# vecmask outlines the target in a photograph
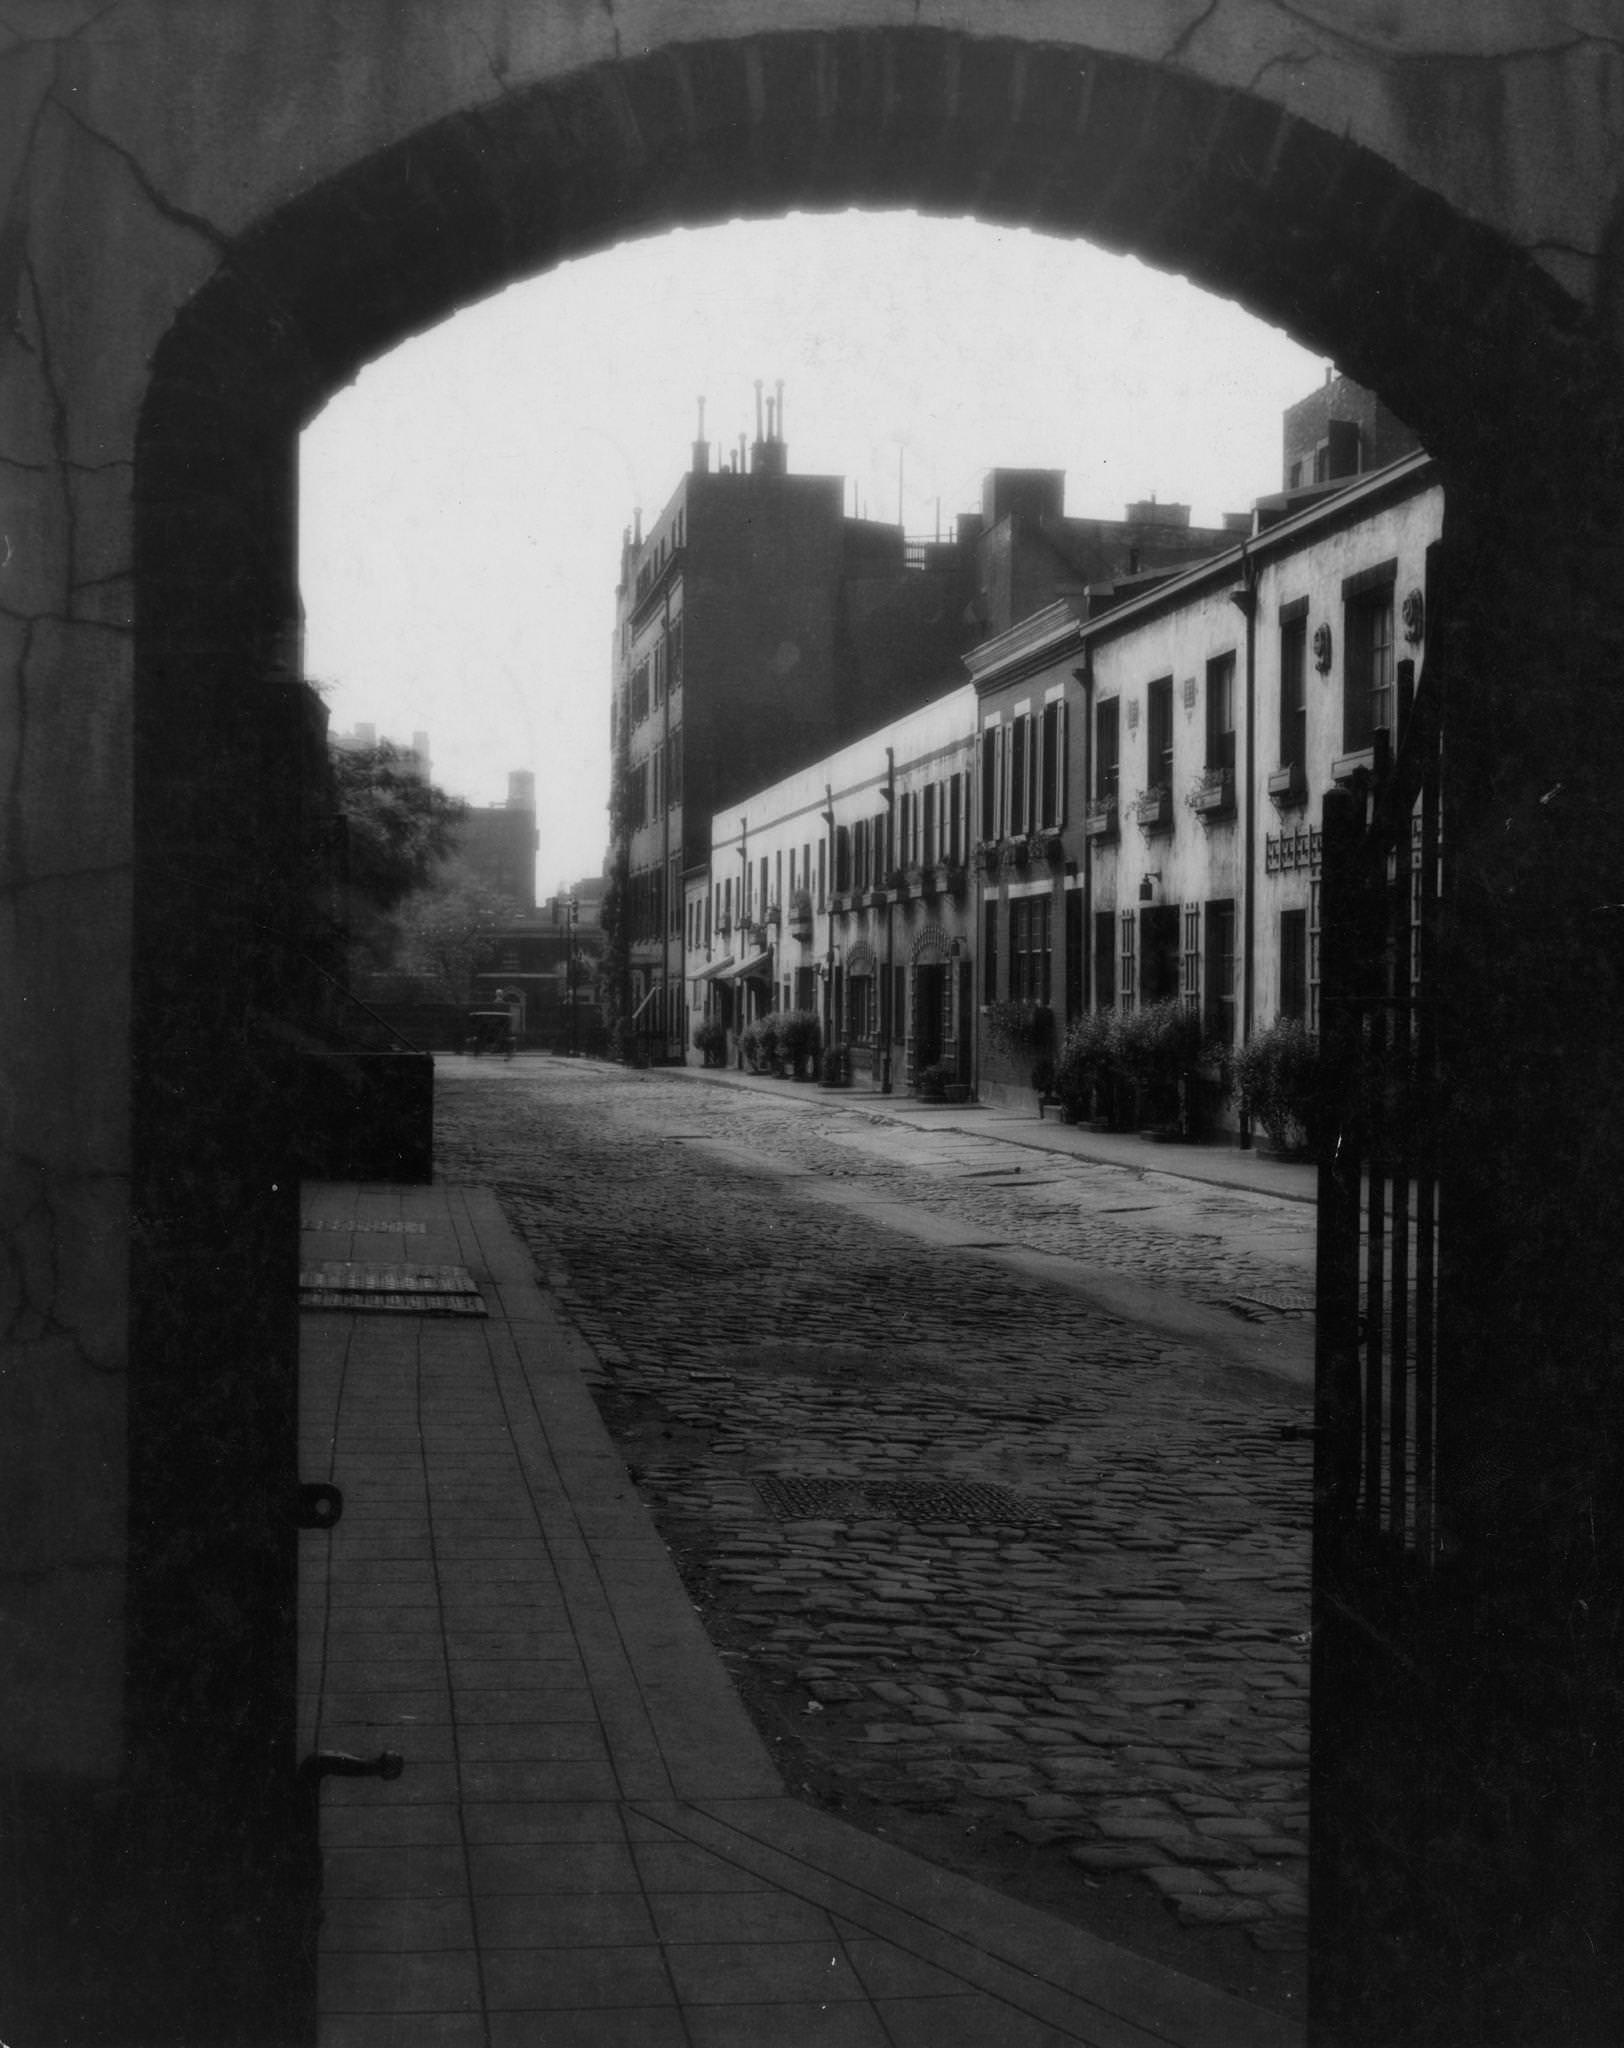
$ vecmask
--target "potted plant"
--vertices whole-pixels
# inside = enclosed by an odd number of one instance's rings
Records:
[[[757,1021],[756,1027],[760,1063],[758,1071],[775,1075],[780,1072],[783,1052],[782,1031],[782,1018],[778,1013],[770,1012]]]
[[[1286,1157],[1303,1158],[1315,1140],[1322,1079],[1318,1040],[1301,1022],[1284,1018],[1257,1034],[1233,1055],[1234,1082],[1241,1114],[1261,1127],[1274,1151]]]
[[[831,1045],[824,1048],[820,1061],[820,1085],[826,1088],[842,1087],[849,1084],[849,1061],[845,1046]]]
[[[923,1067],[918,1076],[917,1089],[922,1100],[945,1100],[948,1083],[957,1079],[956,1071],[950,1063],[940,1061]]]
[[[785,1067],[792,1079],[810,1079],[815,1068],[821,1040],[821,1028],[817,1014],[809,1009],[784,1013],[779,1024],[779,1047]]]
[[[1066,1121],[1077,1122],[1108,1115],[1110,1081],[1116,1059],[1117,1018],[1115,1011],[1091,1011],[1079,1016],[1069,1028],[1056,1061],[1053,1086]]]

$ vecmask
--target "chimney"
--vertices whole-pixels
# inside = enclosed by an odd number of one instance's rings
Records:
[[[709,444],[705,437],[705,400],[702,395],[698,400],[698,412],[697,435],[692,445],[691,466],[695,474],[707,474],[710,466],[710,455]]]

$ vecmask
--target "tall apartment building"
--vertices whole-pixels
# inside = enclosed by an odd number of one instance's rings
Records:
[[[756,440],[713,469],[709,443],[696,440],[690,468],[645,534],[640,524],[623,538],[613,654],[611,860],[623,883],[630,974],[629,1009],[639,1035],[667,1058],[684,1054],[684,873],[709,862],[712,818],[744,798],[939,694],[959,677],[965,650],[1035,607],[1113,575],[1173,569],[1234,541],[1231,529],[1192,528],[1185,506],[1132,505],[1123,521],[1065,518],[1062,471],[990,471],[980,514],[961,517],[950,540],[910,544],[900,527],[846,515],[842,478],[789,473],[781,394],[758,415]]]
[[[503,805],[470,806],[458,835],[458,850],[464,862],[498,893],[513,900],[520,911],[530,912],[536,909],[535,859],[539,844],[534,775],[528,771],[512,771],[508,777],[508,795]]]

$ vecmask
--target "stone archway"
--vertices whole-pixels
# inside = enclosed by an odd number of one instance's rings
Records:
[[[1552,1703],[1533,1672],[1558,1627],[1560,1709],[1576,1761],[1551,1785],[1521,1901],[1562,1899],[1561,1966],[1581,1965],[1594,1920],[1572,1907],[1575,1868],[1606,1899],[1604,1766],[1620,1739],[1606,1698],[1620,1561],[1617,1447],[1619,1117],[1606,1100],[1623,962],[1606,914],[1624,894],[1614,763],[1624,759],[1618,697],[1619,389],[1605,277],[1589,311],[1508,236],[1516,198],[1447,199],[1463,180],[1398,121],[1389,154],[1293,115],[1275,94],[1290,48],[1268,44],[1250,91],[1187,36],[1147,49],[1107,10],[1095,46],[901,25],[902,9],[852,7],[852,27],[741,26],[709,43],[653,28],[645,53],[593,62],[555,51],[517,84],[505,32],[487,46],[493,90],[424,90],[304,190],[298,127],[207,139],[224,230],[196,207],[163,202],[174,268],[118,303],[166,307],[149,375],[86,319],[72,330],[85,357],[106,353],[109,470],[126,460],[133,612],[134,890],[131,972],[132,1312],[95,1372],[24,1405],[21,1463],[56,1460],[68,1499],[92,1509],[94,1601],[48,1610],[87,1570],[70,1543],[39,1575],[36,1627],[68,1649],[16,1721],[17,1762],[76,1690],[54,1758],[83,1800],[121,1772],[196,1834],[201,1926],[220,1872],[258,1871],[287,1833],[292,1329],[294,1222],[279,1108],[288,1073],[272,1030],[300,976],[295,875],[312,732],[296,667],[293,452],[299,427],[334,388],[389,344],[502,283],[633,233],[794,206],[913,205],[1078,235],[1188,273],[1325,350],[1417,427],[1444,465],[1449,496],[1450,844],[1458,888],[1444,942],[1461,1091],[1450,1166],[1459,1196],[1453,1289],[1473,1427],[1457,1451],[1458,1609],[1523,1646],[1509,1695],[1486,1657],[1434,1692],[1434,1708],[1480,1739],[1497,1716],[1527,1730]],[[96,390],[101,367],[45,348],[46,284],[23,263],[35,310],[40,472],[67,431],[66,379]],[[60,598],[26,614],[18,675],[80,677],[54,643],[96,579],[72,559]],[[120,1166],[19,1198],[67,1244],[66,1215],[102,1218]],[[68,1008],[70,949],[29,910],[34,986]],[[55,703],[30,734],[59,790],[72,784],[74,721]],[[129,1555],[96,1490],[128,1427]],[[1454,1960],[1457,1989],[1495,1948],[1503,1900]],[[72,536],[107,479],[64,461]],[[82,54],[67,36],[25,66],[70,81]],[[1457,1939],[1444,1901],[1411,1977]],[[1494,1781],[1529,1808],[1513,1732]],[[322,51],[303,47],[272,74],[320,76]],[[128,1684],[97,1647],[128,1628]],[[200,1586],[220,1623],[202,1640],[194,1620]],[[50,1315],[75,1327],[70,1290],[55,1291]]]

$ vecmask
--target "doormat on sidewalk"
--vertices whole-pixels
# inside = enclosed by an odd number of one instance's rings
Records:
[[[489,1313],[468,1269],[458,1266],[406,1262],[376,1263],[330,1259],[301,1268],[299,1279],[301,1309],[485,1316]]]
[[[910,1481],[859,1481],[850,1479],[773,1473],[754,1475],[754,1483],[767,1509],[778,1520],[888,1520],[917,1525],[938,1523],[1044,1525],[1053,1518],[1041,1504],[1024,1499],[1002,1484],[945,1478]]]

